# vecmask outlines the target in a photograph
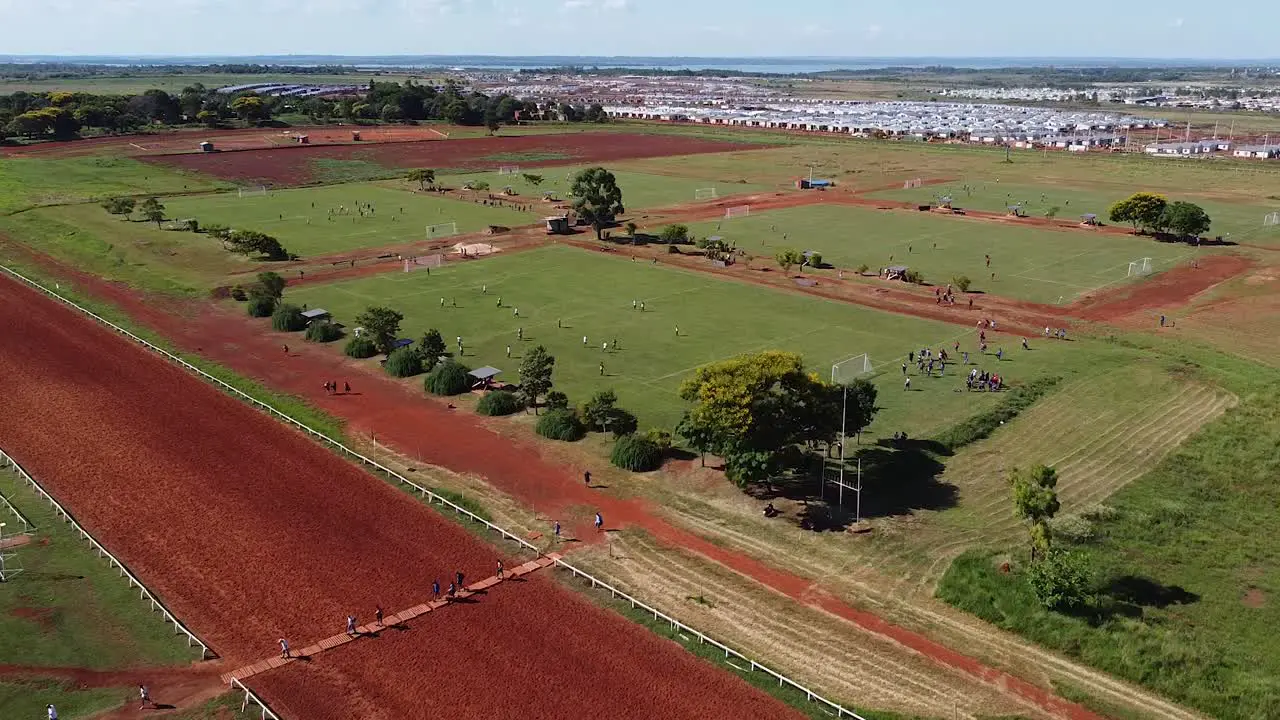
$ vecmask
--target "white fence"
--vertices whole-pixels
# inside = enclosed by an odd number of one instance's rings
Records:
[[[315,430],[286,414],[202,370],[176,355],[146,340],[7,267],[0,264],[0,270],[59,301],[89,316],[147,349],[157,353],[218,387],[272,415],[354,459],[413,489],[429,502],[442,505],[540,556],[542,552],[535,545],[418,484],[376,461]],[[562,559],[557,559],[557,565],[590,582],[593,587],[607,589],[613,597],[629,602],[633,608],[639,608],[668,623],[673,628],[697,637],[700,643],[712,645],[725,653],[726,658],[735,657],[749,664],[751,672],[762,671],[775,678],[780,686],[788,686],[804,694],[809,701],[823,704],[838,717],[847,717],[864,720],[861,716],[797,683],[660,611],[577,568]],[[263,709],[263,718],[281,720],[237,679],[232,684],[246,690],[246,703],[251,699]],[[97,542],[89,538],[96,547],[102,548]],[[166,619],[173,619],[166,610]]]
[[[214,655],[206,644],[176,618],[153,593],[95,538],[76,521],[74,517],[23,468],[10,456],[0,449],[0,463],[14,469],[20,478],[30,485],[36,493],[49,502],[56,512],[80,534],[101,557],[106,558],[111,566],[117,568],[121,577],[126,578],[129,587],[138,587],[140,599],[150,602],[152,612],[159,611],[166,622],[172,623],[175,628],[175,634],[185,634],[188,638],[188,647],[200,646],[202,653],[202,660]]]
[[[248,710],[250,703],[257,705],[261,712],[260,716],[262,720],[281,720],[281,718],[273,711],[254,693],[238,679],[233,677],[231,680],[230,685],[243,691],[244,693],[241,710],[242,713]]]
[[[35,531],[36,527],[18,508],[11,504],[7,498],[2,494],[0,494],[0,504],[3,504],[15,517],[23,525],[22,534],[29,534]],[[4,453],[0,450],[0,457]]]

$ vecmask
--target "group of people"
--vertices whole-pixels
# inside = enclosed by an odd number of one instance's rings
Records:
[[[335,381],[326,381],[323,386],[327,394],[332,395],[338,394],[338,383]],[[351,387],[347,381],[342,384],[342,394],[351,394]],[[285,351],[287,354],[287,345]]]
[[[935,287],[935,304],[946,304],[953,306],[956,304],[955,290],[950,282],[945,288],[940,287]],[[968,297],[968,309],[973,310],[973,297]]]
[[[908,356],[908,361],[902,364],[902,373],[905,378],[908,373],[908,363],[914,362],[920,375],[933,376],[936,367],[939,377],[944,375],[947,362],[952,359],[945,348],[941,348],[936,352],[928,348],[923,348],[918,351],[909,351]],[[967,353],[964,361],[967,363]],[[909,377],[907,383],[909,388]]]
[[[1002,377],[998,374],[985,371],[980,371],[977,367],[970,370],[966,380],[966,389],[970,391],[999,391],[1003,389],[1003,384]]]

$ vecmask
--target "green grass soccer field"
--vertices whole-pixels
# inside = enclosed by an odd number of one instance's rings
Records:
[[[458,233],[480,232],[489,225],[518,226],[538,222],[540,215],[502,207],[495,207],[370,183],[358,183],[333,186],[271,191],[267,195],[242,197],[238,193],[168,198],[164,200],[168,217],[176,219],[196,218],[204,226],[215,224],[260,231],[277,237],[287,249],[304,257],[427,239],[428,225],[456,223]],[[362,217],[356,210],[357,203],[372,204],[376,213]],[[349,214],[329,216],[329,210],[336,212],[344,206]]]
[[[433,269],[429,275],[421,270],[286,290],[286,301],[327,309],[348,326],[359,312],[371,305],[386,305],[405,314],[401,336],[419,339],[427,328],[438,328],[451,348],[459,334],[465,341],[464,362],[473,368],[489,364],[504,370],[503,378],[515,382],[521,353],[541,343],[557,358],[554,382],[578,404],[598,389],[615,388],[621,404],[639,415],[642,426],[673,426],[687,406],[677,395],[679,383],[698,366],[751,351],[779,349],[801,352],[812,371],[829,378],[832,363],[866,352],[876,366],[884,410],[871,431],[888,436],[899,429],[918,435],[966,417],[996,399],[993,395],[965,393],[957,367],[948,368],[946,378],[920,378],[912,366],[913,392],[904,393],[900,366],[909,350],[961,343],[973,362],[1016,381],[1048,373],[1061,374],[1086,361],[1085,343],[1032,341],[1033,351],[1024,352],[1015,338],[992,341],[990,351],[1005,349],[1005,360],[979,356],[972,332],[958,327],[780,291],[565,246],[554,246]],[[603,351],[600,344],[616,340],[620,349]],[[632,300],[645,302],[645,311],[632,310]]]
[[[1025,213],[1034,217],[1043,217],[1053,208],[1058,208],[1057,218],[1079,220],[1082,215],[1092,213],[1107,224],[1110,205],[1139,190],[1138,186],[1125,193],[1115,189],[1085,189],[1061,186],[1002,183],[992,180],[966,179],[944,184],[876,193],[872,196],[924,204],[950,196],[955,207],[991,212],[1005,212],[1010,205],[1021,205]],[[1203,199],[1192,194],[1164,193],[1172,200],[1187,200],[1201,205],[1214,221],[1209,236],[1228,236],[1231,241],[1265,244],[1280,244],[1280,225],[1266,226],[1263,221],[1267,214],[1280,210],[1280,201],[1268,201],[1261,204],[1241,204]]]
[[[1083,229],[1078,232],[1018,227],[1006,224],[903,210],[888,211],[829,205],[785,209],[753,214],[746,217],[697,223],[690,228],[699,237],[719,235],[759,259],[754,262],[772,265],[775,252],[784,248],[822,252],[824,262],[848,271],[865,263],[873,274],[886,265],[905,265],[920,271],[927,283],[943,286],[962,274],[972,281],[971,290],[1042,303],[1068,302],[1084,292],[1127,281],[1129,263],[1150,256],[1155,272],[1165,271],[1190,255],[1191,249],[1186,245],[1159,243],[1149,239],[1098,234]],[[986,255],[992,256],[989,269],[986,264]]]

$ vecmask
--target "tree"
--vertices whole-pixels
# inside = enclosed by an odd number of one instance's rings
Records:
[[[237,98],[230,103],[230,109],[242,120],[247,122],[262,119],[269,117],[269,113],[262,98],[255,95],[246,95]]]
[[[206,225],[203,231],[226,246],[229,240],[232,231],[230,227],[218,224]]]
[[[1211,226],[1211,221],[1208,215],[1200,206],[1189,202],[1178,201],[1170,204],[1164,209],[1160,225],[1164,228],[1183,238],[1196,237],[1208,232]]]
[[[1049,551],[1039,560],[1031,564],[1027,571],[1027,579],[1041,604],[1048,609],[1058,611],[1072,611],[1088,605],[1093,598],[1090,574],[1085,560],[1081,555],[1056,549]]]
[[[856,378],[845,385],[841,399],[844,410],[844,429],[846,434],[860,435],[871,423],[880,409],[876,404],[878,393],[877,386],[865,378]]]
[[[225,244],[229,245],[232,252],[246,255],[258,253],[272,260],[282,260],[290,257],[287,251],[276,238],[257,231],[247,230],[235,230],[226,237]]]
[[[287,283],[286,280],[277,273],[267,271],[257,275],[258,285],[262,292],[271,297],[277,299],[281,298]]]
[[[219,117],[217,113],[210,110],[201,110],[196,115],[196,120],[210,129],[217,128],[219,121]]]
[[[419,344],[418,351],[421,356],[425,369],[429,371],[434,368],[447,353],[447,348],[440,331],[432,327],[424,335]]]
[[[354,321],[357,327],[362,328],[362,334],[370,338],[379,352],[389,355],[392,345],[398,337],[403,315],[397,311],[381,306],[371,306],[357,316]]]
[[[1147,192],[1139,192],[1112,205],[1109,211],[1109,217],[1112,222],[1128,222],[1133,226],[1135,234],[1141,229],[1154,228],[1159,225],[1161,216],[1165,209],[1167,202],[1164,196]]]
[[[617,216],[625,211],[622,201],[622,190],[618,187],[615,175],[602,167],[592,167],[579,172],[574,178],[571,186],[572,206],[577,215],[592,225],[596,232],[598,240],[602,239],[603,229],[613,224]]]
[[[961,292],[968,292],[971,285],[971,279],[964,275],[958,275],[953,277],[951,282],[953,286]]]
[[[680,224],[674,224],[664,227],[659,234],[659,239],[664,243],[669,245],[686,244],[690,242],[689,229],[687,226]]]
[[[549,354],[544,346],[539,345],[524,354],[518,370],[520,381],[519,396],[527,407],[533,407],[536,416],[538,398],[548,393],[552,387],[552,375],[555,363],[555,357]]]
[[[1050,548],[1051,538],[1048,523],[1060,508],[1056,491],[1057,477],[1055,469],[1042,465],[1037,465],[1027,470],[1014,468],[1009,472],[1008,481],[1012,489],[1015,511],[1024,520],[1029,523],[1033,559],[1044,556]]]
[[[627,235],[632,241],[634,244],[636,234],[638,230],[638,225],[633,222],[629,221],[624,225],[624,229]]]
[[[133,198],[116,197],[110,198],[102,203],[102,207],[109,213],[115,215],[120,215],[129,216],[134,210],[136,206],[136,202]]]
[[[413,169],[407,175],[407,180],[411,182],[418,182],[420,189],[425,190],[427,185],[435,186],[435,171],[432,169]]]
[[[792,249],[782,249],[777,252],[775,256],[775,260],[785,273],[789,273],[791,268],[804,262],[804,257],[798,250]]]
[[[161,223],[165,218],[165,206],[156,198],[152,197],[143,201],[140,208],[144,220],[148,221],[155,222],[159,228]]]
[[[636,419],[632,413],[616,406],[617,398],[613,390],[609,389],[596,392],[583,406],[580,412],[580,416],[585,423],[593,427],[598,427],[600,432],[612,431],[617,436],[627,435],[636,429]]]
[[[277,331],[284,332],[295,332],[303,330],[306,326],[307,322],[303,316],[301,309],[296,306],[288,304],[279,304],[272,313],[272,328]]]
[[[439,396],[455,396],[467,391],[471,387],[468,375],[469,369],[465,366],[453,359],[440,363],[429,373],[424,381],[424,389],[431,394]]]
[[[521,175],[525,182],[536,188],[541,185],[544,180],[544,175],[525,173]]]
[[[663,450],[649,438],[633,434],[629,434],[618,438],[611,452],[610,460],[613,465],[622,469],[634,472],[646,472],[658,469],[662,465]]]
[[[811,252],[806,258],[802,254],[803,261],[801,264],[802,269],[806,265],[815,268],[821,268],[823,264],[823,256],[817,252]]]
[[[385,371],[393,377],[400,378],[412,377],[423,372],[423,366],[421,357],[414,349],[406,346],[393,350],[388,356],[383,366]]]

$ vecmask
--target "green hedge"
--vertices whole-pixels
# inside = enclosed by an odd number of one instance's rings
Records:
[[[282,304],[277,307],[271,316],[273,329],[282,332],[296,332],[305,329],[307,322],[303,316],[301,309],[294,305]]]
[[[405,346],[392,351],[385,362],[384,368],[389,375],[399,378],[411,377],[422,373],[423,369],[420,355],[415,349]]]
[[[246,308],[249,316],[257,318],[263,318],[272,316],[276,308],[276,300],[268,296],[259,295],[255,295],[249,298]]]
[[[662,465],[663,454],[658,445],[645,437],[632,434],[628,434],[617,439],[612,450],[610,459],[612,464],[617,467],[634,472],[646,472],[658,469]]]
[[[990,436],[1000,425],[1016,417],[1055,387],[1062,379],[1055,376],[1045,376],[1007,391],[999,403],[992,409],[971,417],[943,431],[932,439],[953,451],[964,446]]]
[[[321,343],[326,343],[335,341],[339,339],[343,336],[342,330],[335,324],[328,322],[312,322],[307,328],[305,334],[305,340],[310,342]]]
[[[378,353],[374,342],[367,337],[355,336],[349,340],[344,348],[344,353],[349,357],[357,359],[365,359],[373,357]]]
[[[575,411],[568,409],[553,409],[541,417],[537,423],[535,429],[538,434],[549,439],[571,442],[579,441],[586,435],[586,428]]]
[[[514,393],[503,390],[487,392],[478,403],[476,409],[479,414],[489,416],[505,416],[513,414],[523,409],[523,404]]]
[[[428,393],[439,396],[454,396],[466,392],[470,387],[470,382],[467,374],[470,369],[454,360],[448,360],[437,365],[427,376],[424,382],[424,388]]]

